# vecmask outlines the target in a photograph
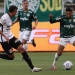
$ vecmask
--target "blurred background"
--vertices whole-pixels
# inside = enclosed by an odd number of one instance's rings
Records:
[[[0,0],[0,18],[1,16],[4,12],[4,0]]]
[[[70,7],[73,11],[74,16],[75,14],[75,0],[62,0],[62,3],[63,9],[62,10],[64,15],[65,13],[65,11],[66,7]]]

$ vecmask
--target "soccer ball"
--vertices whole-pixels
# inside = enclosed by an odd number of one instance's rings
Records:
[[[73,66],[73,63],[70,61],[65,61],[63,64],[64,69],[67,70],[71,70]]]

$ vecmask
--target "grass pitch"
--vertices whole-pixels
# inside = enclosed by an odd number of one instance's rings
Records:
[[[30,52],[28,53],[33,63],[36,67],[40,67],[43,68],[42,71],[38,72],[32,72],[34,73],[31,72],[29,67],[25,61],[21,60],[22,57],[20,53],[14,53],[15,55],[15,59],[10,61],[11,60],[6,60],[0,59],[0,75],[36,75],[34,74],[39,75],[75,75],[75,52],[64,52],[60,58],[59,59],[57,63],[57,70],[53,71],[52,72],[51,67],[53,60],[55,52]],[[73,65],[73,68],[70,70],[64,70],[63,67],[63,63],[67,60],[68,60],[72,61]]]

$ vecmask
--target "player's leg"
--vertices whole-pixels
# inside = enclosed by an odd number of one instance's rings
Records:
[[[34,39],[31,40],[30,38],[28,42],[27,40],[27,44],[32,44],[35,48],[36,46],[36,44]]]
[[[13,60],[14,58],[13,50],[9,43],[7,42],[3,42],[1,43],[3,50],[4,48],[5,53],[1,53],[0,56],[0,58],[8,60]]]
[[[22,42],[24,50],[27,52],[28,48],[27,40],[23,39],[21,40],[24,42]],[[22,59],[23,60],[24,60],[23,56]]]
[[[19,39],[21,42],[23,46],[24,50],[26,50],[27,53],[28,48],[27,41],[29,37],[28,33],[25,31],[20,31],[19,35]],[[22,56],[22,60],[25,60],[23,58]]]
[[[23,46],[23,47],[27,53],[28,47],[28,45],[26,44],[24,45]],[[21,60],[24,60],[23,56]]]
[[[50,69],[55,70],[56,68],[56,63],[59,57],[60,56],[61,56],[63,51],[65,47],[62,45],[58,45],[58,50],[56,54],[55,52],[54,60],[52,66],[52,68]]]
[[[62,37],[59,42],[57,53],[55,53],[54,60],[52,66],[52,68],[50,69],[55,70],[56,68],[56,63],[59,57],[60,56],[61,56],[64,49],[66,45],[66,43],[64,39]]]
[[[42,70],[42,68],[37,68],[33,66],[35,65],[33,65],[31,60],[25,49],[23,47],[21,43],[18,39],[14,37],[12,41],[13,42],[12,47],[13,45],[13,48],[17,49],[22,55],[25,61],[26,61],[30,68],[32,72],[37,72]],[[15,44],[15,39],[17,42]]]
[[[27,44],[27,40],[24,39],[26,38],[26,39],[30,38],[25,34],[27,32],[23,31],[20,31],[19,35],[19,39],[23,45],[23,47],[27,52],[28,47]],[[25,37],[25,38],[24,38],[24,37]]]
[[[27,40],[27,44],[32,44],[35,48],[36,46],[36,44],[34,39],[33,38],[33,31],[31,31],[30,37],[28,41]]]

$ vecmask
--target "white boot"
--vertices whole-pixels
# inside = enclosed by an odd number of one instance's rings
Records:
[[[35,68],[31,69],[31,72],[38,72],[42,70],[42,68],[33,67]]]

